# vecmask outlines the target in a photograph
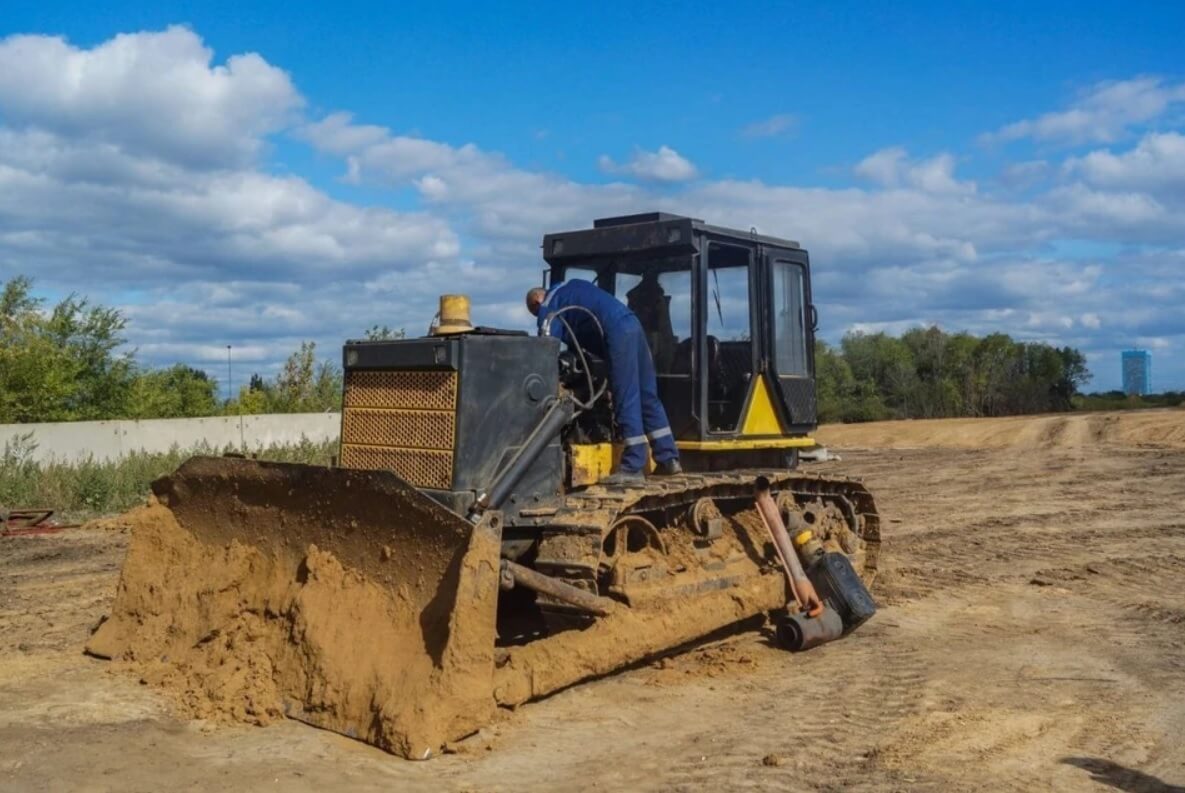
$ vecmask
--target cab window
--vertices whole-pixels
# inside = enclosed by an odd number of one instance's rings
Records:
[[[775,260],[772,264],[774,355],[776,372],[781,376],[808,376],[805,280],[805,272],[802,264],[783,260]]]

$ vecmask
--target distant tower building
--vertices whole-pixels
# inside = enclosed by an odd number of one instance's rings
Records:
[[[1129,395],[1148,395],[1151,390],[1151,354],[1145,350],[1129,350],[1122,352],[1122,371],[1123,391]]]

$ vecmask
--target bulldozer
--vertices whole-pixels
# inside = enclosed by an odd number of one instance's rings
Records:
[[[325,467],[230,457],[195,457],[153,484],[154,497],[176,523],[169,533],[135,532],[111,613],[93,635],[88,649],[96,655],[172,668],[215,644],[253,655],[247,672],[265,677],[284,715],[356,738],[407,758],[426,758],[491,722],[497,712],[731,630],[769,626],[785,645],[799,650],[852,631],[876,610],[867,589],[876,573],[880,535],[875,500],[858,480],[802,472],[799,451],[815,446],[814,336],[817,324],[808,253],[795,242],[663,212],[595,220],[593,227],[543,236],[544,287],[574,278],[589,280],[630,306],[646,332],[684,472],[629,486],[604,483],[621,448],[613,423],[605,362],[548,336],[470,324],[465,298],[446,295],[434,325],[425,337],[346,342],[339,460]]]

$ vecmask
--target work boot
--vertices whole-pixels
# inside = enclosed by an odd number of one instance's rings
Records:
[[[683,470],[678,458],[674,458],[669,460],[657,463],[652,474],[658,476],[669,476],[681,474]]]
[[[600,482],[603,484],[612,485],[636,485],[643,484],[645,480],[644,474],[640,472],[628,471],[623,471],[619,470]]]

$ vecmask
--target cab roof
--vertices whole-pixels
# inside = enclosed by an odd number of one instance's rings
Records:
[[[665,255],[695,252],[703,239],[720,239],[746,244],[797,250],[802,247],[795,241],[759,234],[754,230],[745,231],[707,224],[699,219],[662,212],[650,212],[594,220],[593,228],[547,234],[543,241],[544,258],[550,265],[568,259],[644,252]]]

